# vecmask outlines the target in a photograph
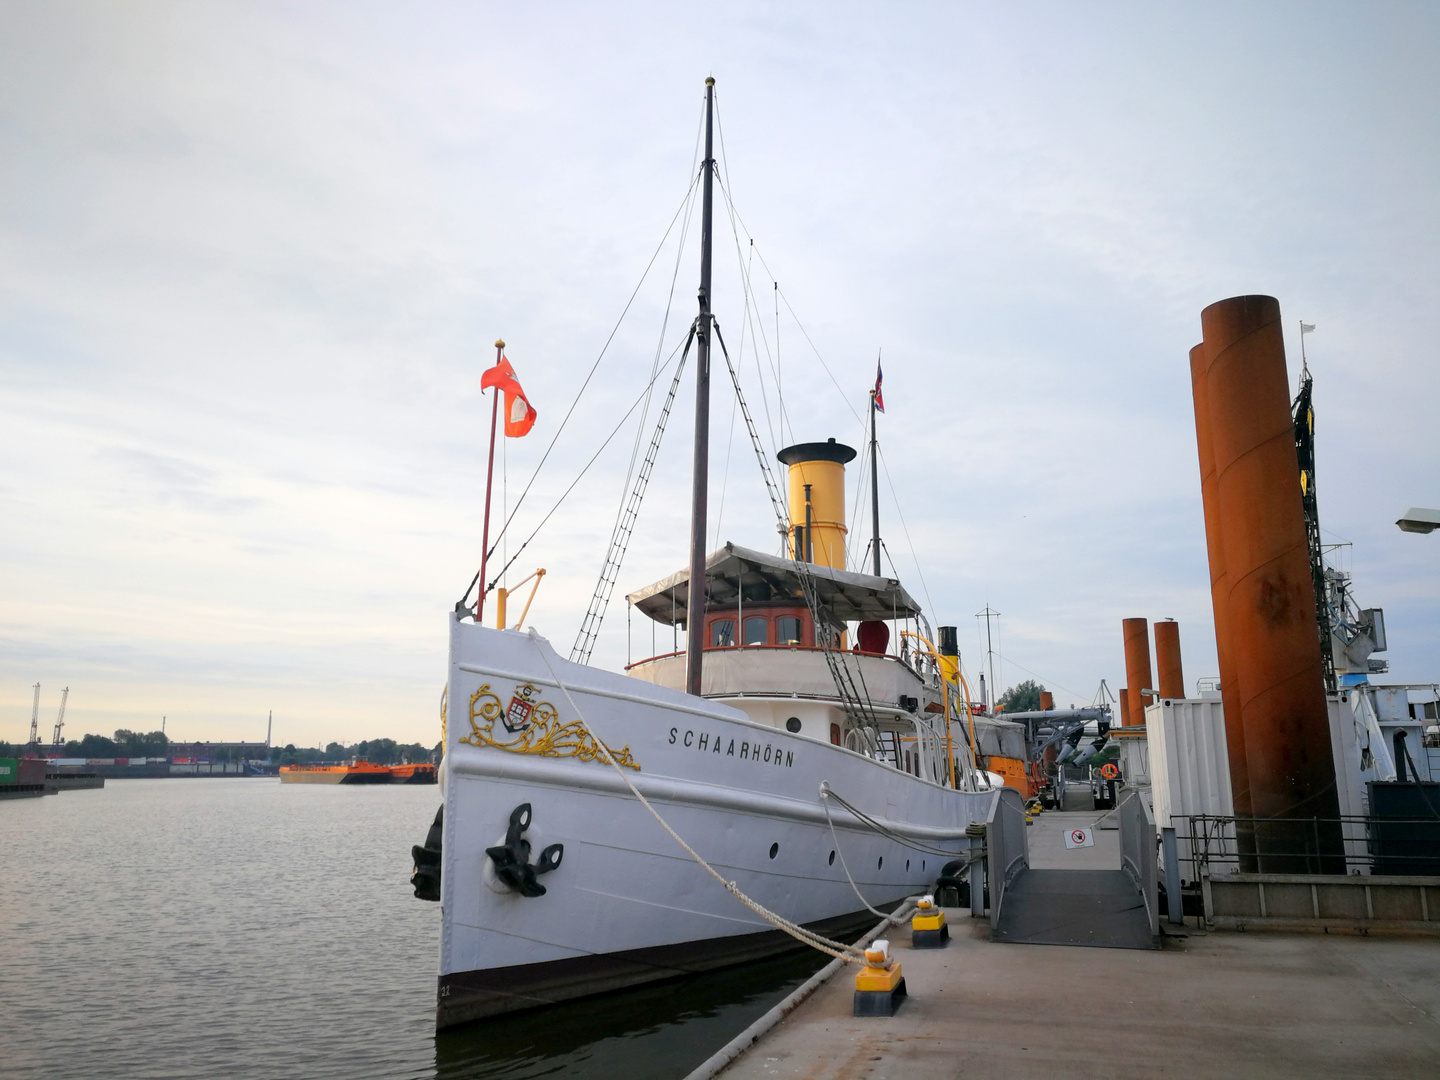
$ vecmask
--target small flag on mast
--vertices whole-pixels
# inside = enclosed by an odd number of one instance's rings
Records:
[[[875,407],[880,413],[885,413],[882,390],[883,373],[880,362],[877,358],[877,376],[873,392],[873,398]]]
[[[1315,324],[1309,324],[1302,321],[1300,325],[1301,327],[1301,332],[1302,336],[1311,332],[1315,331],[1316,327]]]
[[[522,437],[531,430],[538,414],[526,397],[507,358],[502,355],[498,363],[483,374],[481,383],[482,389],[494,387],[505,394],[505,423],[504,432],[507,437]]]

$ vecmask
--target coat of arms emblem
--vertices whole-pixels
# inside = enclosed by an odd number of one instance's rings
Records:
[[[517,689],[516,693],[510,700],[504,716],[503,723],[509,734],[518,734],[530,725],[536,705],[529,699],[535,691],[534,687],[528,684]]]

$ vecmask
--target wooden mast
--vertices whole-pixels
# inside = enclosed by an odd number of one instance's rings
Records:
[[[698,696],[701,692],[706,598],[705,572],[708,495],[709,409],[711,305],[710,307],[714,161],[713,154],[713,112],[714,78],[706,79],[705,154],[702,166],[703,184],[700,285],[698,294],[699,312],[696,323],[697,353],[691,541],[687,611],[687,693]]]

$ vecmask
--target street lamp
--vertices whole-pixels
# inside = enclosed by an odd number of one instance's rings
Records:
[[[1440,510],[1416,507],[1412,507],[1395,523],[1403,531],[1415,533],[1429,533],[1440,527]]]

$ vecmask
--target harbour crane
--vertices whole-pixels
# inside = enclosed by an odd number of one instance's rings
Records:
[[[62,698],[59,709],[53,735],[53,746],[58,748],[62,746],[61,736],[64,720],[64,716],[68,694],[68,686],[62,690]]]
[[[32,718],[28,742],[31,745],[38,745],[38,716],[41,684],[38,681],[34,686],[34,699],[32,709]]]

